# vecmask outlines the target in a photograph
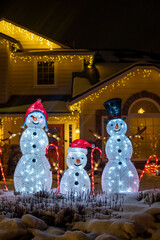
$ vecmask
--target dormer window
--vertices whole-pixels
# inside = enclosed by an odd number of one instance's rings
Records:
[[[38,61],[37,64],[37,85],[53,85],[55,84],[54,75],[54,62],[52,61]]]

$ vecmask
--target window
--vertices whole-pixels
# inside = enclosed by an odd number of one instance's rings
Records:
[[[72,125],[70,123],[69,128],[69,144],[73,143],[72,142]]]
[[[53,85],[55,84],[54,77],[54,62],[51,61],[47,62],[42,61],[38,61],[37,66],[37,84],[40,85]]]

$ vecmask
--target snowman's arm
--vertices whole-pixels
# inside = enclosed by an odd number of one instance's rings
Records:
[[[62,139],[55,134],[50,134],[52,133],[47,132],[48,137],[52,137],[56,139],[58,141],[67,142],[67,140]]]
[[[89,131],[95,138],[103,140],[106,140],[106,137],[101,137],[103,136],[99,135],[91,130],[90,128]]]
[[[10,144],[10,140],[14,137],[18,136],[19,134],[19,137],[22,133],[23,132],[13,133],[9,131],[7,132],[11,135],[7,138],[6,139],[2,139],[2,141],[9,141],[9,145]]]

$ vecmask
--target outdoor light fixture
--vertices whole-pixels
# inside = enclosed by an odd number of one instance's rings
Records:
[[[140,108],[138,111],[139,114],[142,114],[146,111],[142,108]]]

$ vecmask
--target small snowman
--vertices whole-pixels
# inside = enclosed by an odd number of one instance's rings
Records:
[[[50,170],[50,165],[45,155],[46,151],[46,148],[48,144],[48,138],[46,133],[47,129],[47,113],[41,102],[41,100],[37,100],[36,102],[29,107],[25,115],[24,120],[23,129],[26,124],[27,128],[23,132],[20,141],[20,147],[23,154],[16,167],[14,175],[14,185],[17,192],[25,193],[29,193],[38,192],[44,190],[48,191],[51,189],[52,181],[52,174]],[[42,129],[45,128],[45,132],[44,129]]]
[[[76,139],[78,140],[73,141],[69,148],[68,149],[67,162],[67,166],[69,167],[64,173],[61,180],[60,185],[60,193],[65,194],[74,194],[74,196],[77,196],[85,194],[89,194],[91,186],[89,177],[87,173],[84,168],[87,162],[87,147],[91,148],[91,144],[86,141],[81,139]]]
[[[125,136],[127,129],[127,125],[123,120],[126,118],[121,118],[121,98],[114,98],[104,103],[107,112],[108,120],[106,121],[107,125],[106,130],[110,136],[106,144],[105,148],[106,154],[109,160],[104,169],[102,175],[102,188],[103,192],[108,193],[122,193],[137,192],[139,187],[139,178],[136,169],[133,164],[130,160],[133,151],[132,148],[132,144],[128,137]]]

